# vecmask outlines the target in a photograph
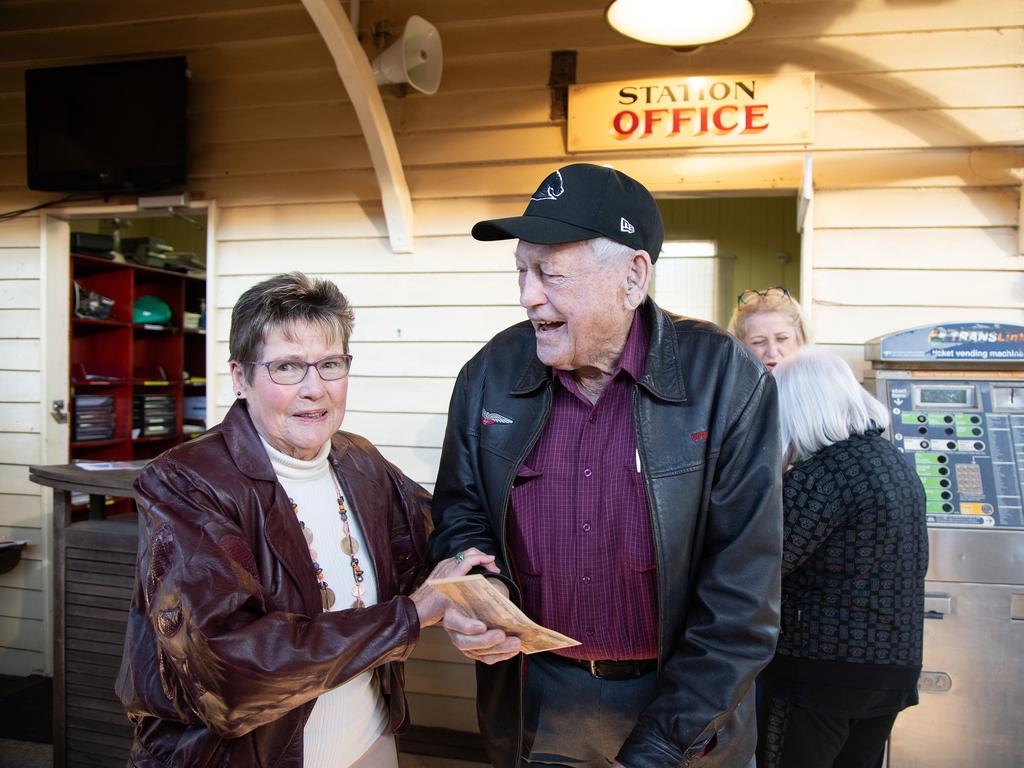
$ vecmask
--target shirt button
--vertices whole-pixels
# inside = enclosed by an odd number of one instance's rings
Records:
[[[586,631],[586,635],[592,638],[595,634],[595,630],[592,628],[588,628]]]
[[[585,477],[589,477],[588,478],[592,476],[592,470],[588,468],[586,469],[585,469],[583,473]]]
[[[590,532],[592,528],[591,523],[587,522],[582,525],[582,530],[585,532]]]
[[[588,584],[591,583],[591,577],[589,576],[584,576],[580,579],[584,584]]]

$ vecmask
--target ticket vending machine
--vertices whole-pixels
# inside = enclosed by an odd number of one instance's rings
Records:
[[[890,437],[919,476],[926,490],[930,556],[926,584],[923,670],[919,682],[920,704],[901,713],[893,729],[887,757],[889,768],[1020,768],[1024,763],[1024,326],[977,323],[955,323],[910,329],[874,339],[866,344],[865,357],[871,364],[863,383],[890,411]]]

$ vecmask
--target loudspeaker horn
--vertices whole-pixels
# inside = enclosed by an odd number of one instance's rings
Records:
[[[371,67],[378,85],[407,83],[416,90],[429,95],[438,91],[442,72],[442,48],[440,36],[435,26],[419,16],[413,15],[408,19],[400,39],[394,43],[373,60]]]

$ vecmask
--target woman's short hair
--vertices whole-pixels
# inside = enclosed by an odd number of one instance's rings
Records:
[[[885,428],[888,422],[888,410],[858,383],[847,363],[836,354],[817,347],[803,347],[780,361],[773,371],[778,388],[781,430],[783,441],[791,460],[807,457],[834,443],[847,439],[852,435]]]
[[[336,285],[328,280],[312,278],[298,271],[272,277],[252,286],[241,295],[232,311],[229,344],[229,359],[239,363],[259,362],[267,338],[274,329],[282,329],[286,334],[294,323],[316,326],[323,330],[325,337],[332,342],[340,338],[346,353],[354,323],[354,314],[348,301]],[[255,367],[249,364],[246,368],[246,380],[251,383]]]
[[[741,294],[726,330],[742,342],[747,342],[750,317],[765,312],[779,312],[789,319],[794,328],[799,345],[810,343],[810,327],[800,304],[784,288],[773,287],[760,291],[746,291]]]

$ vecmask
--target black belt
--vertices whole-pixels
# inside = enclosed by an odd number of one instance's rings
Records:
[[[565,663],[585,669],[595,678],[610,680],[621,680],[638,678],[657,670],[657,659],[629,660],[580,660],[552,654],[551,657]]]

